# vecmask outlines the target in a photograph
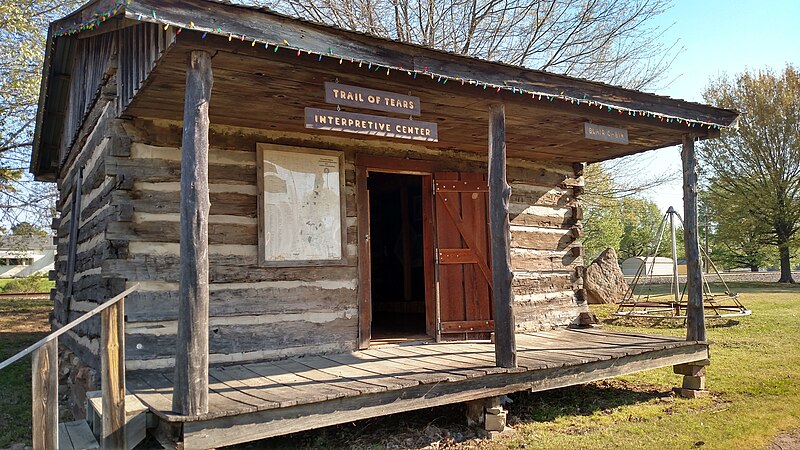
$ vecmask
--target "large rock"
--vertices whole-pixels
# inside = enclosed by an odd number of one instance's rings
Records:
[[[617,303],[623,299],[628,287],[618,263],[617,255],[613,248],[607,248],[587,267],[585,272],[584,287],[587,303],[593,304]]]

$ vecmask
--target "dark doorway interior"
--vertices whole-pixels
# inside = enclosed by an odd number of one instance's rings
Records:
[[[370,205],[370,228],[372,304],[372,339],[421,338],[426,337],[423,242],[422,176],[374,172],[370,172],[368,182]]]

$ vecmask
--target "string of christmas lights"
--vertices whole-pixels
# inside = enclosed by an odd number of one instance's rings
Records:
[[[483,90],[493,89],[498,93],[505,91],[521,95],[529,95],[532,100],[551,102],[556,100],[566,102],[577,106],[596,107],[611,114],[658,119],[662,122],[684,124],[690,128],[698,126],[717,130],[725,127],[698,118],[692,119],[644,110],[634,109],[590,99],[571,96],[562,91],[557,94],[532,90],[515,86],[501,85],[478,80],[455,77],[433,71],[426,67],[418,70],[355,59],[337,53],[330,47],[322,51],[313,50],[292,45],[285,39],[281,41],[270,41],[226,32],[220,28],[197,27],[193,21],[186,23],[177,23],[159,16],[155,10],[151,10],[149,14],[134,13],[137,20],[159,24],[166,30],[173,27],[178,35],[184,28],[202,33],[201,38],[205,39],[209,33],[227,38],[228,42],[249,42],[252,47],[263,45],[264,49],[276,53],[281,49],[295,53],[298,58],[304,54],[314,57],[320,62],[324,58],[336,60],[342,65],[346,60],[351,64],[357,64],[359,68],[366,66],[366,71],[383,72],[388,76],[394,71],[407,74],[415,79],[420,75],[427,76],[443,85],[452,80],[464,86],[474,86]],[[104,9],[98,9],[89,19],[56,32],[55,37],[71,35],[98,27],[107,20],[124,11],[123,7],[130,4],[132,0],[120,0]]]

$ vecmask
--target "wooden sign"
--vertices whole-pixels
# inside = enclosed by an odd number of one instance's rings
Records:
[[[412,96],[348,85],[330,82],[326,82],[325,87],[326,103],[380,111],[398,113],[417,116],[421,114],[421,106],[419,97]]]
[[[628,134],[627,129],[604,126],[586,122],[584,124],[585,138],[596,140],[622,144],[628,144]]]
[[[438,142],[438,129],[436,123],[386,117],[306,107],[305,112],[305,128],[337,131],[377,136],[433,142]]]

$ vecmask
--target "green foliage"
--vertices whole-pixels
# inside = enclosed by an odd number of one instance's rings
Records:
[[[621,220],[622,216],[618,201],[612,196],[602,194],[613,189],[613,181],[600,164],[592,164],[587,166],[584,175],[587,186],[586,194],[582,198],[584,213],[583,223],[584,233],[583,245],[587,259],[593,258],[604,250],[609,247],[617,249],[623,233],[623,228]]]
[[[704,199],[701,210],[708,214],[713,226],[709,234],[712,258],[716,265],[725,269],[742,268],[748,268],[755,271],[768,265],[770,261],[778,261],[778,256],[775,247],[769,245],[763,237],[771,234],[768,225],[748,213],[746,203],[740,202],[733,202],[721,196],[714,190],[703,193]]]
[[[620,260],[636,256],[651,255],[653,246],[663,215],[656,204],[650,200],[630,195],[616,195],[608,193],[619,192],[617,184],[602,165],[594,164],[587,167],[584,175],[587,185],[587,191],[583,198],[584,208],[584,246],[587,257],[592,258],[609,247],[616,249]],[[661,256],[671,256],[669,241],[669,229],[664,234],[664,240],[659,248]],[[681,248],[678,255],[682,255]]]
[[[48,233],[42,228],[32,224],[28,222],[21,222],[11,227],[11,231],[12,235],[21,236],[48,236]]]
[[[36,275],[32,276],[19,278],[14,278],[3,286],[3,293],[32,293],[49,292],[52,286],[52,282],[46,277]]]
[[[736,109],[747,112],[740,117],[738,130],[724,130],[720,139],[705,141],[699,148],[707,179],[709,206],[717,215],[719,237],[727,246],[732,255],[745,256],[743,264],[754,264],[764,258],[758,247],[764,245],[772,245],[778,247],[781,269],[781,282],[793,282],[790,269],[791,248],[800,230],[800,71],[789,65],[780,74],[769,71],[745,72],[732,80],[724,77],[712,83],[704,94],[705,99],[717,106]]]
[[[0,219],[7,223],[18,222],[21,215],[30,214],[44,222],[49,221],[48,209],[52,201],[46,201],[54,197],[52,190],[33,182],[27,172],[34,129],[35,118],[47,32],[49,22],[67,13],[81,2],[71,0],[63,1],[53,0],[0,1],[0,205]]]
[[[656,204],[650,200],[634,197],[627,197],[620,200],[622,216],[623,233],[618,247],[620,259],[626,259],[631,257],[652,255],[655,240],[661,224],[663,215]],[[667,229],[664,236],[668,243],[669,234]],[[662,244],[660,248],[670,248]]]

